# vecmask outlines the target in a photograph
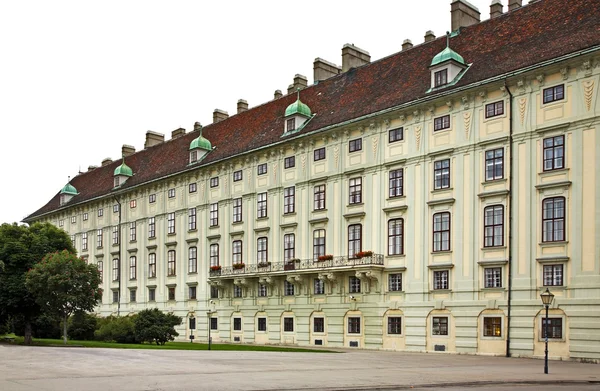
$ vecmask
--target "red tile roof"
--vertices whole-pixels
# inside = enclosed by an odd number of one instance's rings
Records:
[[[541,62],[600,45],[600,0],[542,0],[503,15],[460,30],[460,34],[450,39],[450,47],[465,58],[471,67],[457,84],[439,92],[442,93],[531,66]],[[447,38],[441,37],[435,40],[395,54],[313,85],[301,91],[301,98],[316,115],[302,131],[290,138],[373,113],[435,95],[426,93],[430,86],[430,72],[428,67],[433,57],[445,48]],[[281,141],[284,125],[283,112],[297,98],[295,93],[256,107],[204,128],[203,135],[216,147],[199,166],[208,164]],[[188,167],[188,146],[198,133],[192,132],[186,135],[143,150],[127,157],[127,163],[136,174],[121,187],[125,189],[159,178],[185,171]],[[80,193],[64,207],[109,194],[113,191],[113,171],[122,162],[118,160],[111,164],[77,176],[71,182]],[[58,192],[48,203],[25,219],[29,221],[45,213],[60,209]]]

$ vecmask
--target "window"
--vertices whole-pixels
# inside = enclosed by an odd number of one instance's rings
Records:
[[[435,335],[448,335],[448,317],[433,317],[432,320],[432,334]]]
[[[541,328],[542,326],[541,335],[544,340],[547,333],[549,339],[562,339],[562,318],[548,318],[548,322],[546,324],[546,319],[542,317]]]
[[[211,244],[210,247],[210,266],[219,266],[219,245],[217,244]]]
[[[148,291],[148,297],[149,301],[155,301],[155,288],[149,288]]]
[[[189,193],[195,193],[197,190],[197,184],[195,183],[190,183],[188,187]]]
[[[218,226],[218,203],[212,203],[214,204],[210,204],[210,225],[211,227],[215,227]]]
[[[153,238],[156,236],[155,227],[155,219],[156,218],[152,217],[148,219],[148,236],[149,238]]]
[[[325,209],[326,204],[325,199],[325,185],[323,184],[324,185],[319,185],[314,187],[314,210],[321,210]]]
[[[135,199],[131,200],[130,201],[130,208],[133,209],[137,207],[137,200]]]
[[[258,288],[258,296],[261,297],[267,297],[268,293],[267,285],[259,283]]]
[[[242,199],[241,197],[233,200],[233,223],[242,222]]]
[[[167,217],[168,223],[168,228],[167,230],[168,234],[174,234],[175,232],[175,214],[173,211],[172,213],[168,213]]]
[[[131,289],[130,292],[130,302],[136,302],[136,291],[137,293],[136,289]]]
[[[322,317],[314,317],[313,320],[313,331],[316,333],[323,333],[324,331],[324,318]]]
[[[242,296],[242,290],[241,286],[237,285],[234,285],[233,288],[233,297],[236,298],[241,298]]]
[[[295,212],[295,187],[293,186],[284,189],[284,214],[293,213]]]
[[[64,220],[59,220],[58,225],[59,227],[63,227],[64,225]]]
[[[361,291],[361,280],[358,278],[354,276],[350,276],[349,279],[349,293],[360,293]]]
[[[234,182],[241,181],[243,177],[242,172],[242,170],[238,170],[233,173],[233,180]]]
[[[445,69],[436,72],[434,72],[434,87],[439,87],[447,84],[448,82],[447,71],[449,70]]]
[[[286,157],[284,160],[284,168],[286,169],[295,167],[295,156],[289,156],[291,157]]]
[[[101,208],[99,209],[98,210],[98,217],[102,217],[103,215],[103,209]]]
[[[175,196],[175,189],[173,188],[169,189],[168,190],[168,198],[174,198]]]
[[[284,237],[284,261],[287,262],[295,258],[295,234],[285,234]]]
[[[87,221],[89,217],[89,216],[87,212],[83,214],[83,221]]]
[[[446,251],[450,251],[450,212],[441,212],[433,215],[433,252]]]
[[[76,222],[76,216],[72,216],[71,219],[71,224],[75,224]]]
[[[433,289],[436,290],[445,290],[449,289],[449,271],[447,270],[441,270],[439,271],[434,271],[433,274],[434,279],[433,284]]]
[[[485,105],[485,118],[489,118],[502,115],[504,114],[504,102],[502,101],[497,101],[499,102],[495,102],[488,104]]]
[[[484,270],[485,288],[502,288],[502,267],[494,267],[492,268],[485,268]]]
[[[434,189],[442,189],[450,187],[450,160],[448,159],[438,161],[434,162]]]
[[[100,275],[100,279],[102,282],[103,278],[103,261],[98,261],[97,264],[98,270]]]
[[[542,241],[545,242],[565,241],[565,197],[554,197],[552,198],[547,198],[543,200],[542,211]]]
[[[394,316],[390,316],[387,321],[388,327],[388,334],[391,334],[398,335],[402,334],[402,318],[400,317]]]
[[[197,271],[197,247],[190,247],[188,250],[188,273],[196,273]]]
[[[402,128],[390,129],[388,135],[389,143],[391,143],[403,140],[403,128],[401,127]]]
[[[210,329],[213,330],[217,330],[218,328],[218,318],[210,318]]]
[[[155,278],[156,276],[156,254],[151,252],[148,256],[148,267],[149,265],[148,272],[148,277],[151,278]]]
[[[262,218],[267,217],[267,194],[266,192],[264,193],[259,193],[257,196],[257,216],[258,218]]]
[[[360,224],[352,224],[354,225],[349,225],[348,230],[348,256],[353,259],[357,253],[361,251],[362,247],[361,243],[362,225]]]
[[[400,273],[393,273],[395,274],[390,274],[388,278],[388,287],[389,291],[402,291],[402,274]]]
[[[176,254],[175,250],[169,250],[167,256],[168,254],[167,261],[168,259],[167,270],[167,275],[170,276],[175,276],[176,274]]]
[[[314,150],[314,161],[324,160],[326,157],[326,151],[325,147],[324,147]]]
[[[449,114],[444,116],[435,118],[434,121],[434,131],[437,131],[445,129],[450,128],[450,118]]]
[[[156,201],[156,194],[150,194],[149,197],[149,203],[155,203]]]
[[[563,264],[558,264],[556,265],[544,265],[543,270],[543,286],[563,286]]]
[[[259,237],[257,240],[257,262],[258,264],[267,262],[267,258],[268,242],[266,237]]]
[[[189,320],[189,326],[190,330],[192,330],[196,329],[196,318],[192,317],[190,317]]]
[[[70,235],[70,238],[72,246],[75,247],[75,243],[76,239],[75,240],[75,235]]]
[[[131,280],[135,280],[137,275],[137,261],[136,256],[132,256],[130,257],[129,278]]]
[[[198,154],[196,150],[190,152],[190,162],[192,163],[196,162],[198,158]]]
[[[484,325],[483,329],[484,333],[483,333],[485,337],[502,337],[502,317],[484,317],[483,319]]]
[[[324,283],[324,281],[320,279],[316,278],[315,280],[314,278],[314,294],[317,295],[325,294]]]
[[[284,332],[293,332],[294,330],[294,318],[290,317],[285,317],[284,320]]]
[[[403,169],[397,169],[389,171],[389,196],[390,198],[394,197],[398,197],[403,195]]]
[[[119,212],[119,204],[114,204],[113,207],[113,213],[115,213]]]
[[[217,286],[211,286],[210,289],[210,298],[212,298],[214,299],[219,297],[219,291]]]
[[[353,152],[362,150],[362,138],[357,138],[359,139],[350,140],[349,143],[349,152],[351,153]]]
[[[284,283],[284,294],[287,296],[293,296],[294,294],[294,284],[289,282],[290,281],[285,280]]]
[[[403,218],[393,219],[388,221],[388,255],[399,255],[403,254]]]
[[[564,136],[558,136],[554,137],[543,139],[543,161],[544,171],[549,171],[564,168]]]
[[[119,244],[119,228],[118,226],[114,226],[112,229],[112,244],[115,245]]]
[[[291,118],[286,121],[287,129],[288,132],[294,130],[295,130],[295,118]]]
[[[504,148],[497,148],[499,149],[490,150],[485,152],[485,180],[488,181],[497,180],[503,178],[503,158]]]
[[[170,301],[174,301],[175,299],[175,287],[168,287],[168,300]]]
[[[564,99],[564,85],[558,85],[553,87],[547,88],[543,90],[543,103],[545,104]]]
[[[266,321],[267,319],[263,317],[259,318],[257,318],[257,331],[266,332],[267,330],[267,323]]]
[[[119,279],[119,260],[120,259],[116,258],[112,260],[112,280],[114,281],[118,281]]]
[[[326,233],[324,229],[318,229],[313,232],[313,258],[316,260],[319,256],[326,255],[325,252],[325,242],[326,236],[325,238]]]
[[[496,205],[492,206],[489,206],[484,209],[484,247],[495,247],[504,245],[504,206],[500,205]]]
[[[82,250],[85,251],[88,249],[87,234],[85,231],[83,234],[82,232]]]
[[[118,303],[119,301],[119,292],[120,291],[116,290],[112,292],[113,294],[113,303]]]
[[[136,226],[136,222],[131,222],[130,225],[130,241],[136,241],[136,231],[137,233]]]
[[[257,175],[263,175],[267,173],[267,163],[262,163],[257,166]]]
[[[353,178],[349,180],[349,204],[354,204],[361,203],[362,201],[362,178]]]
[[[103,230],[101,229],[97,229],[97,247],[99,248],[103,247]]]
[[[236,240],[232,242],[232,263],[235,264],[242,263],[242,241],[240,240]]]
[[[218,187],[219,183],[219,177],[213,177],[211,178],[210,179],[210,187],[213,188]]]
[[[195,230],[198,228],[197,227],[196,220],[197,222],[196,215],[197,211],[196,208],[190,208],[188,211],[188,230]]]
[[[360,334],[361,330],[361,318],[359,317],[348,317],[348,334]]]

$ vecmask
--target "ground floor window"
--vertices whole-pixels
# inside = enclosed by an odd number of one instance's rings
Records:
[[[210,329],[213,330],[217,330],[218,328],[218,318],[210,318]]]
[[[263,317],[257,319],[257,330],[259,331],[263,331],[263,332],[267,330],[267,319]]]
[[[148,300],[151,301],[155,301],[155,288],[149,288],[148,291]]]
[[[169,287],[168,290],[168,300],[172,300],[171,301],[175,300],[175,287]]]
[[[258,291],[258,296],[261,297],[266,297],[267,295],[267,285],[265,284],[259,284]]]
[[[235,298],[239,298],[242,297],[242,290],[241,286],[235,285],[234,284],[233,290],[234,296]]]
[[[294,294],[294,284],[291,283],[286,280],[285,282],[284,280],[284,292],[286,296],[293,296]]]
[[[348,317],[348,334],[360,334],[361,330],[361,318],[359,317]]]
[[[216,286],[211,286],[210,289],[210,298],[218,298],[219,296],[218,291],[218,287]]]
[[[548,325],[547,330],[549,339],[562,339],[563,332],[563,322],[562,318],[548,318]],[[544,317],[541,324],[542,326],[541,334],[543,339],[547,338],[546,337],[546,320]]]
[[[285,317],[284,320],[284,332],[293,332],[294,330],[294,318],[290,317]]]
[[[131,289],[130,292],[130,302],[136,302],[136,291],[135,289]]]
[[[117,291],[113,291],[113,303],[115,303],[119,302],[119,292]]]
[[[447,336],[448,334],[448,317],[433,317],[432,322],[432,334],[435,335],[443,335]]]
[[[322,317],[317,317],[313,318],[313,329],[315,333],[323,333],[324,331],[324,318]]]
[[[398,335],[402,334],[401,329],[402,331],[402,318],[400,317],[390,317],[392,316],[388,317],[388,334],[391,334]]]
[[[485,337],[502,337],[502,321],[501,317],[484,317],[484,326],[483,328]]]
[[[233,330],[236,331],[241,331],[242,327],[242,320],[243,319],[235,317],[237,318],[233,318]]]

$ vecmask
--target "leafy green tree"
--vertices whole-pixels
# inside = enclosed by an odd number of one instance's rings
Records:
[[[138,343],[135,335],[134,322],[137,315],[132,316],[111,316],[99,319],[97,324],[101,325],[95,333],[95,339],[98,340],[107,342],[128,343]]]
[[[24,335],[25,344],[30,344],[32,335],[32,324],[41,313],[40,307],[25,286],[26,273],[48,253],[56,251],[66,250],[74,254],[75,250],[67,233],[51,224],[47,223],[36,223],[30,226],[14,224],[0,224],[0,260],[4,266],[0,272],[0,322],[5,324],[10,318],[11,324],[23,326],[14,332],[20,335]]]
[[[26,286],[42,309],[61,317],[63,321],[63,335],[64,343],[67,344],[67,319],[75,311],[92,311],[101,298],[100,279],[100,273],[95,265],[89,265],[82,259],[78,257],[73,253],[64,250],[60,252],[49,253],[26,274]]]
[[[83,311],[76,311],[70,318],[69,316],[67,332],[69,338],[77,340],[93,340],[95,331],[97,327],[98,319],[95,315],[87,313]]]
[[[180,325],[182,321],[182,318],[171,314],[167,314],[155,308],[141,311],[136,317],[134,321],[136,339],[141,342],[154,342],[158,345],[163,345],[168,341],[173,341],[175,337],[179,335],[174,328],[176,325]]]

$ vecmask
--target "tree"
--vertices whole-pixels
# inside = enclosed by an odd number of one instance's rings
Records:
[[[83,311],[77,311],[68,319],[68,328],[67,330],[69,338],[77,340],[93,340],[95,331],[96,331],[98,318],[93,314],[89,314]]]
[[[11,323],[22,325],[22,329],[13,330],[20,335],[24,335],[25,344],[30,344],[32,335],[32,323],[42,312],[25,285],[25,279],[27,271],[40,261],[47,253],[57,251],[66,250],[74,253],[75,250],[67,233],[51,224],[47,223],[36,223],[30,226],[14,224],[0,224],[0,259],[4,265],[0,273],[0,322],[4,323],[10,319]]]
[[[163,345],[168,341],[173,341],[175,337],[179,335],[173,327],[181,324],[183,318],[170,314],[166,314],[155,308],[141,311],[136,317],[134,321],[136,339],[140,342],[154,342],[158,345]]]
[[[92,311],[101,298],[101,290],[99,286],[101,282],[99,271],[95,265],[89,265],[82,259],[78,257],[73,253],[64,250],[60,252],[49,253],[26,274],[26,287],[35,298],[38,305],[47,311],[61,316],[63,323],[63,335],[64,343],[67,344],[67,318],[75,311]]]

